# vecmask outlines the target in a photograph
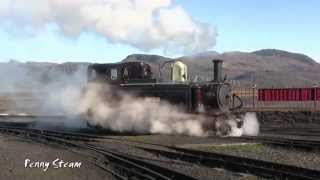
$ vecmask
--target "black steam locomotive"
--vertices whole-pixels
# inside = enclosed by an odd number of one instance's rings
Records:
[[[88,67],[88,82],[90,83],[95,82],[105,84],[112,87],[114,93],[119,95],[119,92],[125,92],[137,97],[148,97],[157,98],[161,101],[166,101],[170,103],[184,107],[186,112],[193,113],[202,113],[215,116],[229,113],[236,109],[241,107],[241,101],[238,97],[231,93],[231,85],[225,81],[222,76],[222,60],[213,60],[213,72],[214,76],[212,81],[194,82],[187,81],[187,67],[182,61],[171,61],[171,81],[163,82],[154,78],[153,73],[149,64],[142,62],[128,62],[104,64],[93,64]]]

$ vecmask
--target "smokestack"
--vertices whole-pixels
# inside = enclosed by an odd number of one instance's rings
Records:
[[[215,59],[211,62],[213,62],[213,77],[214,75],[213,80],[215,82],[222,82],[222,65],[223,61],[219,59]]]

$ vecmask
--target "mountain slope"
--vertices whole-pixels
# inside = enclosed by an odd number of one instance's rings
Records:
[[[306,55],[279,50],[271,49],[265,49],[249,53],[245,52],[228,52],[220,54],[214,51],[205,52],[189,56],[184,56],[176,59],[185,62],[188,66],[189,79],[193,80],[200,77],[203,80],[212,80],[213,68],[212,59],[220,59],[224,60],[223,68],[229,79],[235,81],[239,84],[245,86],[255,84],[259,87],[291,87],[312,86],[316,83],[320,83],[320,65],[312,59]],[[6,87],[5,84],[13,85],[18,87],[25,86],[29,87],[38,82],[45,84],[49,82],[54,82],[63,79],[60,77],[66,77],[80,69],[82,79],[86,77],[85,69],[89,63],[65,63],[61,64],[51,63],[39,63],[35,62],[21,63],[14,61],[6,63],[0,63],[0,82],[3,86],[0,90]],[[151,65],[154,78],[159,78],[159,69],[160,65],[167,61],[176,60],[171,58],[156,55],[138,54],[133,54],[126,57],[123,61],[142,61]],[[170,69],[168,65],[162,67],[162,80],[169,80]]]
[[[252,52],[254,54],[262,56],[270,56],[281,57],[285,57],[295,59],[303,63],[305,63],[311,65],[316,64],[316,62],[311,58],[303,54],[298,53],[294,53],[286,51],[274,49],[264,49],[260,50]]]
[[[190,56],[184,56],[176,59],[181,60],[187,64],[189,69],[189,75],[190,79],[194,79],[196,76],[200,76],[203,80],[211,79],[212,75],[212,59],[220,59],[224,60],[223,68],[229,79],[232,79],[238,81],[243,85],[252,84],[256,84],[261,87],[281,87],[310,86],[320,81],[320,65],[306,55],[279,50],[271,49],[265,49],[250,53],[234,51],[236,52],[228,52],[220,54],[215,52],[206,52]],[[157,75],[159,64],[172,59],[160,56],[146,55],[130,55],[123,61],[127,61],[130,59],[147,62],[152,65],[152,66]]]

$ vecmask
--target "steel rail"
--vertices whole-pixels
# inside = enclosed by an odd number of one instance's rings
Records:
[[[181,161],[197,163],[201,165],[213,168],[218,167],[237,172],[248,173],[262,177],[268,178],[283,179],[320,179],[320,171],[303,168],[294,166],[281,164],[259,160],[241,157],[223,154],[207,152],[189,149],[174,147],[170,147],[177,152],[168,151],[157,149],[150,148],[140,147],[142,149],[158,155],[161,155],[169,158],[183,160]]]
[[[36,138],[39,138],[51,142],[57,142],[55,143],[66,145],[70,147],[74,147],[83,149],[93,151],[104,156],[108,160],[107,164],[112,164],[113,168],[118,172],[114,172],[118,176],[122,178],[128,178],[135,177],[139,179],[153,179],[166,180],[179,179],[194,180],[195,178],[186,175],[154,164],[116,152],[112,152],[107,150],[101,149],[96,148],[87,144],[80,144],[69,141],[65,139],[61,136],[60,137],[52,136],[51,132],[46,130],[47,131],[32,129],[24,129],[20,128],[16,129],[12,127],[8,128],[1,127],[0,131],[7,133],[18,135],[25,134],[30,138],[34,140],[40,140]]]
[[[108,139],[115,140],[119,142],[131,142],[139,144],[155,146],[165,148],[176,151],[176,155],[171,152],[161,150],[136,146],[135,147],[148,151],[150,149],[154,152],[160,153],[161,152],[166,154],[171,158],[175,159],[181,157],[188,157],[185,159],[179,159],[182,160],[187,160],[186,162],[196,163],[197,162],[202,165],[212,167],[220,167],[231,170],[239,172],[249,173],[260,176],[265,177],[270,177],[277,178],[275,177],[298,179],[320,179],[320,171],[314,170],[288,165],[253,159],[234,156],[225,154],[211,153],[172,146],[161,145],[152,143],[141,142],[134,140],[126,140],[115,138],[105,138]],[[265,137],[259,137],[261,141],[275,145],[290,145],[294,147],[307,148],[317,148],[316,146],[320,147],[320,141],[303,140],[295,139],[288,139],[280,138],[280,139]],[[254,137],[240,137],[240,138],[252,140],[258,140]],[[193,157],[190,160],[188,158]]]
[[[223,154],[213,153],[206,152],[182,148],[172,146],[168,146],[151,143],[141,142],[133,140],[126,140],[115,138],[106,137],[102,137],[98,136],[98,138],[102,138],[119,141],[120,142],[131,142],[139,144],[149,145],[161,147],[176,151],[174,152],[166,151],[157,149],[135,146],[135,147],[160,155],[166,156],[173,159],[179,159],[183,161],[194,163],[198,163],[204,166],[213,167],[221,167],[232,171],[248,173],[264,177],[274,177],[298,179],[320,179],[320,171],[308,169],[305,168],[287,165],[264,161],[246,158]],[[261,141],[267,143],[279,145],[290,145],[294,147],[315,148],[311,146],[316,146],[320,147],[320,141],[315,141],[295,139],[289,139],[279,138],[281,139],[266,137],[260,137],[256,138],[250,137],[241,137],[239,138],[225,138],[228,139],[241,139]],[[57,137],[61,138],[69,136],[80,136],[82,135],[90,137],[97,137],[89,135],[74,133],[69,133],[61,132],[64,136],[59,136]],[[38,131],[56,137],[60,132],[43,130],[32,129],[32,131]],[[94,151],[103,152],[104,150],[98,148]],[[112,154],[113,152],[107,152]],[[121,154],[122,157],[124,154]]]
[[[292,148],[308,150],[320,150],[320,141],[314,140],[299,139],[293,138],[276,137],[264,136],[251,137],[249,136],[243,136],[241,137],[227,137],[226,139],[238,141],[241,140],[243,140],[251,142],[256,142],[261,143],[266,145],[279,146],[286,148]]]

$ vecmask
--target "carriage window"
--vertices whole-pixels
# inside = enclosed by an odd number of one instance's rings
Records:
[[[117,69],[111,69],[111,80],[116,80],[117,78]]]

